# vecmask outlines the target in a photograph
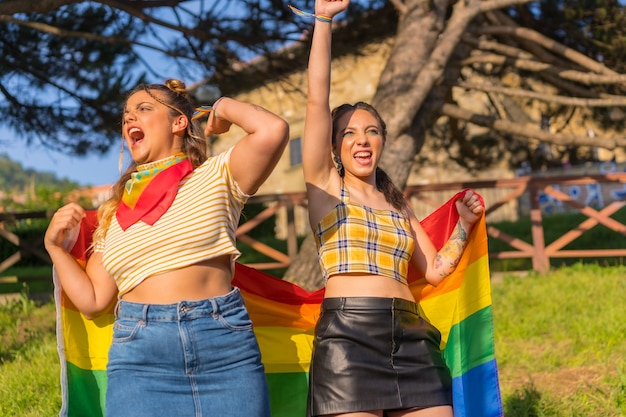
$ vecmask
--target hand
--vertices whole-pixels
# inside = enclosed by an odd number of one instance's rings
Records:
[[[82,207],[75,203],[70,203],[57,210],[53,216],[44,236],[44,244],[46,249],[63,246],[63,242],[68,232],[80,224],[81,220],[85,217],[85,212]]]
[[[223,105],[224,105],[225,98],[223,97],[216,101],[213,105],[213,111],[210,112],[206,126],[204,132],[206,138],[210,137],[212,135],[216,135],[221,134],[227,132],[230,128],[233,123],[224,118],[220,117],[221,113],[217,113],[219,104],[220,112],[224,109]]]
[[[316,0],[315,9],[315,14],[324,16],[332,18],[336,15],[348,8],[350,0]]]
[[[471,190],[467,190],[464,195],[461,199],[456,200],[455,204],[459,214],[460,220],[470,225],[474,224],[481,216],[484,211],[484,207],[482,202],[480,198]]]

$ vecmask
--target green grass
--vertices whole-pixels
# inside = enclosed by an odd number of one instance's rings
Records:
[[[0,415],[4,417],[33,417],[54,416],[58,415],[61,405],[59,378],[60,367],[56,347],[56,340],[53,334],[49,333],[36,340],[32,340],[28,343],[15,355],[11,361],[4,362],[0,367]]]
[[[505,275],[497,278],[492,287],[496,350],[504,408],[506,417],[614,417],[626,415],[626,321],[624,317],[624,295],[626,291],[626,266],[608,267],[577,264],[543,274]],[[48,302],[40,306],[23,296],[8,302],[0,303],[0,410],[0,416],[55,416],[60,408],[59,363],[54,335],[54,306]]]
[[[17,416],[24,417],[58,416],[61,403],[59,380],[60,365],[56,347],[55,326],[55,308],[51,302],[40,305],[31,300],[25,291],[18,296],[0,302],[0,416],[7,417]]]
[[[626,323],[624,312],[624,296],[626,292],[626,267],[606,267],[579,264],[554,270],[544,275],[530,273],[527,277],[505,276],[501,283],[492,285],[496,351],[506,417],[545,416],[598,416],[609,417],[626,415]]]

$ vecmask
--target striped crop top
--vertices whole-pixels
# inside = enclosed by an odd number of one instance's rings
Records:
[[[223,255],[231,255],[233,262],[240,254],[235,245],[235,234],[243,207],[249,196],[241,191],[231,175],[228,163],[232,149],[210,158],[180,182],[178,193],[169,209],[152,226],[140,221],[123,231],[114,215],[104,241],[95,242],[94,251],[104,252],[102,260],[106,270],[115,278],[119,291],[119,297],[131,290],[150,276],[182,268]]]
[[[315,234],[318,251],[318,258],[326,280],[334,274],[361,273],[379,275],[392,278],[406,284],[409,264],[415,244],[408,217],[394,211],[377,209],[350,202],[347,190],[342,184],[341,200],[334,209],[321,220],[316,229]]]

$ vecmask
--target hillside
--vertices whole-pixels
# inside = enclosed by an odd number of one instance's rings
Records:
[[[0,192],[17,194],[21,194],[30,189],[36,186],[56,187],[60,189],[75,188],[80,186],[76,183],[64,178],[58,178],[53,172],[39,172],[32,169],[26,169],[18,162],[11,160],[9,156],[5,154],[0,154]]]

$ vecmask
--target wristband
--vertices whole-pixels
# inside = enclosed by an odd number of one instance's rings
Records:
[[[291,5],[287,6],[296,14],[300,16],[308,17],[312,17],[319,21],[327,23],[331,23],[332,21],[332,17],[330,17],[322,15],[318,15],[300,10],[295,7]]]

